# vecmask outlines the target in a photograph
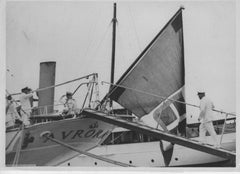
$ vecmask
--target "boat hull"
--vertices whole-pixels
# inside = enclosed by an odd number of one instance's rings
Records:
[[[88,152],[98,155],[102,157],[107,158],[140,167],[164,167],[166,166],[165,162],[166,158],[171,158],[168,166],[173,167],[194,167],[199,166],[212,167],[229,165],[228,161],[226,159],[189,148],[181,146],[175,144],[173,150],[172,154],[163,155],[160,149],[160,144],[159,140],[154,142],[147,142],[126,144],[112,145],[105,145],[100,147],[96,147]],[[101,166],[117,166],[112,164],[102,161],[90,158],[84,155],[80,155],[76,157],[61,164],[61,166],[96,166],[96,167]],[[235,133],[230,133],[224,135],[222,147],[230,151],[235,151],[236,145],[236,137]],[[207,136],[207,142],[212,144],[211,137]],[[164,142],[164,146],[167,147],[168,142]],[[235,164],[230,164],[231,168]],[[218,136],[218,137],[220,141],[220,136]],[[193,139],[198,139],[197,137]]]
[[[53,165],[58,165],[58,163],[63,161],[77,154],[69,149],[39,136],[46,131],[51,131],[51,137],[76,148],[83,151],[87,151],[95,147],[100,143],[106,139],[111,132],[113,130],[114,126],[104,122],[97,120],[89,118],[76,118],[74,119],[68,119],[51,122],[30,126],[21,131],[16,130],[8,131],[6,135],[6,166],[16,165],[21,166],[32,165],[36,166]],[[16,156],[19,154],[19,157]]]

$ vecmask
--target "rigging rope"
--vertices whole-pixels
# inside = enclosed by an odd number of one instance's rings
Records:
[[[40,136],[41,137],[46,138],[56,143],[69,149],[77,152],[81,154],[83,154],[90,157],[103,161],[117,165],[124,167],[133,167],[135,166],[131,165],[120,162],[105,158],[99,156],[85,151],[80,150],[67,144],[56,139],[49,136],[50,134],[51,136],[51,132],[47,131],[46,132],[42,132]]]
[[[115,141],[122,136],[123,136],[128,132],[122,132],[120,135],[110,141],[111,144],[114,144]]]
[[[20,107],[21,111],[22,111],[30,117],[26,112],[26,111],[30,111],[28,110],[32,111],[32,109],[36,109],[47,108],[52,106],[56,106],[65,105],[63,104],[57,104],[53,105],[46,105],[37,107],[33,107],[29,109],[25,110],[24,110],[21,108]],[[91,82],[82,83],[77,87],[73,93],[73,96],[79,88],[83,85],[86,84],[90,84],[89,86],[93,86],[91,84],[93,84],[98,83],[94,80],[97,75],[98,74],[91,74],[88,76],[93,75],[93,80],[89,81]],[[16,106],[19,106],[17,102],[13,99],[12,98],[13,102],[14,102],[18,105]],[[51,87],[47,87],[45,88],[41,88],[41,90],[50,88]],[[6,90],[7,95],[10,95],[8,91]],[[74,81],[76,80],[75,78]],[[68,82],[70,82],[69,80]],[[10,113],[9,111],[8,113]]]
[[[90,78],[88,77],[93,76],[97,74],[98,73],[94,73],[78,78],[68,81],[55,85],[50,86],[34,90],[31,92],[37,92],[52,88],[53,88],[64,85],[69,83],[73,83],[72,82],[80,80],[86,78]],[[22,93],[12,93],[14,94],[9,94],[13,96],[14,95],[18,95]]]
[[[111,26],[111,21],[107,27],[106,31],[105,32],[101,38],[99,43],[98,44],[95,52],[93,56],[94,58],[95,56],[96,55],[99,48],[102,44],[103,40],[104,41],[107,34]]]
[[[97,23],[100,22],[100,20],[99,20],[101,16],[101,13],[102,9],[99,9],[98,14],[95,23],[94,21],[93,24],[90,30],[89,29],[88,37],[90,41],[88,44],[87,48],[86,49],[83,57],[85,58],[89,58],[87,57],[88,55],[90,46],[91,46],[94,41],[93,37],[95,34],[97,30]],[[91,38],[89,37],[92,36]],[[99,21],[97,22],[96,21]]]
[[[102,82],[103,85],[105,83],[106,84],[115,86],[131,90],[144,94],[160,98],[164,100],[169,100],[173,102],[176,102],[187,105],[194,107],[199,108],[199,106],[184,102],[177,100],[167,98],[169,97],[165,97],[155,94],[154,94],[140,90],[131,88],[126,86],[114,84],[109,82],[103,81]],[[222,114],[226,114],[234,116],[236,116],[236,114],[226,112],[214,109],[213,110],[213,111],[218,112]],[[108,94],[108,98],[109,96],[111,94]]]
[[[139,51],[143,50],[141,47],[138,35],[137,31],[136,27],[137,29],[135,22],[132,11],[131,12],[130,5],[128,5],[128,8],[131,19],[133,21],[132,24],[133,22],[133,27],[135,31],[135,34],[136,36],[139,49]]]
[[[21,125],[18,129],[17,133],[16,133],[9,143],[6,147],[5,149],[7,152],[7,150],[10,146],[19,133],[21,130]]]
[[[23,134],[24,126],[22,123],[21,128],[20,130],[21,134],[19,138],[19,140],[20,138],[19,143],[16,149],[16,153],[14,158],[12,166],[16,166],[18,164],[20,155],[21,148],[23,139]]]

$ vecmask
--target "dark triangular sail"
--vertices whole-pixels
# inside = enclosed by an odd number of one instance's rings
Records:
[[[174,93],[184,86],[184,60],[183,37],[182,14],[182,7],[171,19],[152,41],[123,75],[116,84],[110,91],[108,95],[106,96],[115,101],[124,107],[130,110],[139,117],[141,117],[151,112],[155,108],[162,102],[165,100],[151,95],[148,93],[162,96],[167,97]],[[125,86],[123,88],[119,86]],[[135,91],[138,90],[143,92]],[[130,90],[132,89],[137,89],[135,90]]]

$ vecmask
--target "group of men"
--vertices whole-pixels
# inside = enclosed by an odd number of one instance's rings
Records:
[[[30,120],[31,112],[33,105],[33,100],[37,100],[38,99],[33,99],[33,93],[31,89],[27,87],[26,87],[22,89],[21,88],[21,93],[19,99],[21,105],[18,105],[16,101],[14,101],[11,95],[8,95],[6,99],[7,99],[6,113],[8,117],[7,118],[7,127],[12,126],[16,125],[14,124],[19,124],[23,123],[25,125],[30,125]]]
[[[6,127],[10,127],[14,126],[18,124],[30,125],[30,118],[32,114],[33,105],[33,101],[39,101],[33,97],[33,93],[34,93],[30,88],[26,87],[22,89],[21,88],[21,93],[19,99],[20,105],[14,100],[13,99],[11,95],[6,96],[6,113],[7,117],[6,122]],[[76,100],[72,98],[72,93],[67,91],[66,95],[61,96],[60,102],[65,106],[61,115],[71,115],[69,114],[75,115],[79,112],[78,111]]]

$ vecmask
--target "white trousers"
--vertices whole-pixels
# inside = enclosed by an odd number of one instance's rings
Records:
[[[22,120],[24,125],[30,125],[30,116],[31,112],[27,110],[26,111],[22,112],[24,111],[21,111]]]
[[[214,143],[214,146],[219,146],[219,143],[217,139],[217,135],[214,128],[213,123],[210,121],[211,122],[201,123],[199,128],[200,136],[200,141],[201,139],[203,143],[206,143],[206,133],[208,130],[208,132],[212,138]]]

